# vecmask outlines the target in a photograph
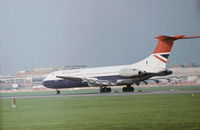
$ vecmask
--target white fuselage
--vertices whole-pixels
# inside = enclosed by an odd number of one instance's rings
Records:
[[[161,68],[155,67],[153,65],[146,63],[149,58],[150,57],[146,58],[146,59],[135,64],[128,65],[112,66],[104,67],[88,68],[82,69],[66,70],[56,71],[51,73],[47,75],[43,82],[43,85],[50,88],[62,88],[81,87],[88,86],[88,84],[84,83],[77,82],[64,80],[64,79],[56,77],[57,76],[77,77],[80,78],[93,78],[103,80],[105,80],[116,83],[121,80],[129,79],[138,78],[137,76],[123,77],[120,73],[121,70],[126,69],[134,69],[139,70],[143,72],[152,73],[157,73],[165,70],[165,68]],[[152,76],[148,76],[148,78],[150,77]]]

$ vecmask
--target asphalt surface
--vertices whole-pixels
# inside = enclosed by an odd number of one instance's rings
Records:
[[[173,91],[162,91],[146,92],[125,92],[109,93],[84,93],[68,94],[63,94],[55,95],[57,94],[41,95],[27,95],[11,96],[0,96],[0,99],[18,98],[42,98],[59,97],[83,97],[100,96],[123,96],[130,95],[134,96],[139,95],[150,95],[167,94],[200,94],[200,90],[177,90]]]

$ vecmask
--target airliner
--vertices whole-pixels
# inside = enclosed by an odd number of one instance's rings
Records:
[[[88,87],[99,87],[101,93],[106,92],[111,92],[111,86],[118,86],[125,85],[122,89],[123,92],[134,92],[133,84],[138,85],[143,82],[143,83],[147,84],[147,80],[151,80],[159,83],[161,79],[165,79],[169,80],[175,76],[165,78],[173,72],[165,67],[173,45],[175,40],[182,39],[200,38],[200,36],[186,36],[182,35],[170,36],[160,35],[156,37],[158,41],[157,45],[152,54],[146,58],[136,63],[128,65],[114,66],[105,67],[89,68],[82,69],[66,70],[62,70],[53,72],[47,75],[45,79],[43,80],[42,84],[48,88],[56,89],[58,95],[60,93],[59,89],[65,88]]]

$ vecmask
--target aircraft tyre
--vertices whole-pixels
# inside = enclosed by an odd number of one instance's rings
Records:
[[[123,87],[122,90],[124,92],[128,91],[127,90],[127,87]]]
[[[124,92],[134,92],[134,88],[132,87],[123,87],[122,90]]]
[[[60,94],[60,90],[56,90],[56,94]]]
[[[107,92],[111,92],[111,88],[109,88],[111,87],[107,88]]]
[[[106,88],[108,87],[101,87],[100,90],[101,93],[107,92],[111,92],[111,88],[110,87]]]

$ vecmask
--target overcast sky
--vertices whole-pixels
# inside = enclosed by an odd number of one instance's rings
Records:
[[[155,36],[162,34],[169,35],[176,35],[180,34],[191,35],[200,35],[200,0],[0,0],[0,73],[3,74],[15,73],[21,70],[26,70],[35,67],[55,67],[78,64],[88,65],[89,67],[130,64],[139,61],[151,54],[157,43]],[[169,65],[178,64],[184,64],[188,62],[193,62],[200,63],[200,39],[189,39],[176,41],[169,59]]]

